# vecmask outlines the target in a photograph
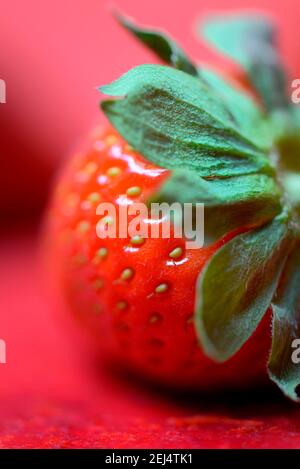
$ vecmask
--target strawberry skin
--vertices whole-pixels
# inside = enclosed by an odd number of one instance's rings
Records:
[[[96,213],[96,207],[101,202],[125,203],[136,202],[147,202],[159,189],[171,173],[148,162],[131,148],[112,128],[94,131],[85,150],[75,155],[60,177],[53,199],[48,224],[51,255],[55,261],[60,282],[73,312],[83,325],[89,328],[96,339],[103,356],[139,373],[148,379],[173,387],[207,390],[247,388],[267,383],[266,363],[270,345],[270,311],[265,316],[256,331],[237,354],[225,363],[218,365],[205,356],[197,340],[193,317],[196,279],[205,264],[217,249],[230,240],[236,233],[230,233],[214,244],[200,249],[186,249],[184,239],[154,239],[148,238],[137,243],[129,239],[100,239],[95,232],[100,217]]]

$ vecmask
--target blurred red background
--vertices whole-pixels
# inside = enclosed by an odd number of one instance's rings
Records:
[[[268,407],[262,397],[259,405],[248,396],[237,406],[229,399],[207,401],[204,397],[189,404],[182,398],[169,397],[93,368],[82,350],[82,342],[87,341],[70,324],[62,305],[50,295],[40,273],[38,231],[55,171],[96,120],[102,118],[98,109],[99,94],[95,89],[97,85],[107,83],[135,65],[154,61],[153,57],[116,24],[109,10],[114,5],[141,23],[165,29],[196,59],[231,66],[207,48],[195,36],[195,23],[207,13],[243,9],[258,10],[271,14],[279,24],[281,53],[289,68],[291,79],[300,77],[300,62],[298,32],[300,5],[297,0],[273,1],[211,0],[208,7],[197,0],[174,1],[170,0],[159,1],[117,0],[113,3],[103,0],[0,0],[0,78],[5,80],[7,88],[7,104],[0,104],[0,156],[1,160],[0,183],[1,244],[0,285],[0,337],[7,342],[7,365],[0,365],[0,447],[31,446],[98,446],[216,447],[300,446],[299,411],[276,395]]]

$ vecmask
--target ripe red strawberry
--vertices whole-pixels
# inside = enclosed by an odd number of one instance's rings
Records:
[[[292,355],[294,339],[300,336],[299,302],[300,252],[299,183],[299,113],[290,105],[285,89],[285,75],[273,43],[272,26],[260,18],[242,18],[216,19],[208,23],[204,31],[209,40],[240,63],[245,70],[261,103],[259,107],[252,94],[245,94],[214,72],[195,66],[172,40],[156,31],[141,29],[122,17],[121,23],[172,67],[149,65],[136,67],[111,84],[101,88],[102,92],[115,98],[101,102],[102,109],[115,129],[95,132],[86,150],[75,157],[62,175],[54,197],[50,221],[52,252],[67,296],[77,317],[92,330],[106,356],[156,381],[175,387],[201,389],[249,388],[265,383],[267,375],[293,400],[299,400],[299,373]],[[115,208],[141,202],[148,204],[153,200],[195,204],[201,201],[205,206],[205,247],[193,249],[187,245],[184,237],[175,237],[174,224],[169,237],[101,237],[98,222],[118,225],[119,211],[108,217],[98,211],[99,204],[110,202]],[[152,221],[148,211],[144,225],[165,223],[164,219]]]
[[[169,171],[160,168],[148,162],[136,152],[113,130],[109,128],[107,132],[100,131],[93,137],[90,145],[85,153],[76,155],[62,175],[55,194],[51,217],[55,248],[64,287],[76,316],[91,328],[106,354],[137,370],[144,375],[169,385],[206,389],[248,387],[264,381],[267,355],[270,345],[269,316],[241,351],[224,365],[216,364],[206,357],[197,342],[193,318],[196,278],[206,262],[219,247],[232,238],[233,232],[211,246],[200,249],[186,249],[184,239],[147,239],[141,244],[132,244],[129,239],[99,239],[96,234],[96,225],[100,217],[94,213],[99,201],[115,202],[132,187],[140,187],[140,193],[134,197],[128,196],[128,200],[145,201],[151,197],[169,175]]]

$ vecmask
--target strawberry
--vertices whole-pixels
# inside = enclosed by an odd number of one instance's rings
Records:
[[[121,98],[102,101],[102,108],[113,126],[93,132],[85,149],[80,151],[61,174],[53,199],[49,222],[51,250],[63,288],[76,317],[93,332],[104,355],[150,379],[172,387],[206,390],[248,388],[266,383],[268,374],[289,398],[297,400],[298,375],[287,357],[291,341],[298,333],[299,289],[295,288],[299,274],[299,224],[297,203],[291,196],[291,186],[285,182],[292,173],[296,178],[299,168],[289,152],[299,152],[298,121],[284,94],[282,68],[275,52],[272,67],[260,52],[271,47],[266,36],[255,33],[271,26],[255,19],[211,20],[205,30],[208,38],[239,61],[241,51],[236,47],[237,37],[244,35],[254,48],[248,62],[243,64],[261,101],[261,106],[241,90],[234,87],[214,72],[197,68],[177,45],[166,36],[154,31],[139,28],[127,19],[119,18],[123,25],[173,67],[145,65],[135,68],[113,83],[100,89],[106,94]],[[118,225],[120,207],[141,203],[149,204],[152,200],[186,203],[204,202],[206,244],[196,249],[188,247],[184,236],[176,237],[174,223],[169,237],[147,238],[141,236],[99,237],[99,221]],[[116,208],[115,216],[108,218],[99,213],[99,204],[108,202]],[[275,144],[280,157],[280,164],[272,157]],[[278,185],[279,165],[283,183]],[[144,226],[151,222],[148,210]],[[264,76],[269,79],[269,88],[265,88]],[[159,219],[154,222],[163,225],[167,220]],[[224,46],[220,34],[228,38]],[[253,59],[258,69],[253,73]],[[259,49],[257,58],[253,52]]]
[[[263,379],[265,374],[265,362],[270,340],[268,320],[242,351],[224,365],[215,364],[205,356],[198,345],[193,320],[195,286],[199,272],[217,249],[233,237],[236,233],[229,233],[212,245],[198,249],[185,249],[185,239],[171,238],[146,239],[141,243],[135,243],[128,239],[99,239],[96,234],[96,226],[99,219],[94,209],[100,201],[111,201],[117,206],[119,198],[135,187],[140,188],[139,195],[126,197],[130,200],[145,202],[154,194],[168,177],[170,172],[148,162],[136,152],[112,128],[105,131],[98,131],[92,139],[88,150],[78,156],[65,171],[57,188],[53,204],[52,219],[63,283],[73,310],[79,319],[94,330],[104,351],[147,376],[168,384],[200,388],[248,386]],[[244,360],[251,364],[251,371],[247,370],[243,380],[237,376],[237,370],[243,369]]]

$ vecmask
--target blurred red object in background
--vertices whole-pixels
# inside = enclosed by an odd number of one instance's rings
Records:
[[[1,264],[0,269],[0,337],[7,341],[7,365],[0,365],[0,447],[187,447],[300,447],[299,409],[279,397],[272,402],[261,397],[245,397],[238,405],[236,396],[231,401],[203,398],[188,402],[182,398],[167,397],[99,371],[97,375],[91,369],[86,355],[81,354],[81,341],[69,323],[62,305],[52,303],[42,287],[37,259],[37,233],[24,234],[18,226],[18,233],[6,230],[0,241]],[[1,42],[0,77],[7,83],[7,103],[0,106],[0,203],[1,225],[8,224],[7,217],[21,222],[40,213],[47,199],[53,175],[63,159],[96,119],[101,119],[97,104],[100,98],[95,86],[109,82],[136,64],[154,62],[154,57],[116,24],[108,9],[109,2],[102,0],[26,0],[0,0],[0,38]],[[194,37],[193,27],[198,18],[212,11],[234,10],[251,6],[273,14],[279,25],[283,57],[289,66],[292,79],[300,75],[300,59],[296,37],[300,10],[299,0],[253,0],[249,6],[238,0],[210,0],[208,10],[197,0],[178,2],[171,0],[144,2],[137,0],[116,0],[117,7],[143,24],[152,25],[169,31],[195,59],[213,62],[217,65],[231,65],[209,50]],[[71,342],[65,336],[65,331],[73,330]]]
[[[51,0],[42,1],[36,0],[0,0],[0,39],[1,43],[0,78],[5,80],[7,87],[7,103],[0,106],[0,153],[2,163],[0,181],[0,211],[2,215],[19,218],[40,210],[46,199],[52,174],[62,158],[86,131],[94,120],[100,118],[98,107],[99,95],[95,88],[99,84],[107,83],[135,65],[155,61],[154,57],[117,25],[110,12],[110,2],[101,0]],[[141,23],[155,26],[169,31],[195,59],[212,61],[220,65],[226,63],[197,40],[194,33],[196,21],[209,12],[233,10],[250,7],[271,13],[278,21],[283,55],[291,71],[292,77],[300,70],[300,59],[295,39],[298,23],[299,3],[295,0],[278,1],[254,0],[246,5],[239,0],[211,0],[206,8],[196,0],[175,3],[171,0],[146,2],[135,0],[118,0],[115,5],[127,14],[135,17]]]

